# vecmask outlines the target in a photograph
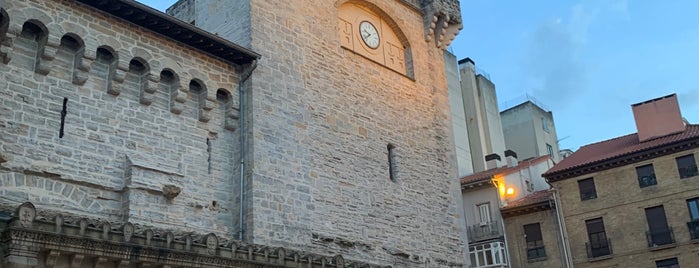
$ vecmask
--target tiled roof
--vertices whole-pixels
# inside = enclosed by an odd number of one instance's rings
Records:
[[[556,175],[560,174],[586,166],[598,164],[612,160],[634,155],[657,148],[674,145],[675,144],[694,140],[695,144],[699,139],[699,125],[688,124],[683,132],[668,135],[643,142],[639,142],[638,134],[635,133],[604,141],[583,146],[570,156],[566,158],[542,175],[549,180]]]
[[[526,159],[519,161],[517,166],[511,167],[505,166],[484,171],[472,174],[461,178],[460,181],[462,186],[466,184],[472,183],[484,180],[489,180],[494,176],[498,174],[507,175],[518,171],[547,160],[550,159],[550,156],[546,155],[530,159]]]
[[[513,201],[508,202],[507,206],[503,207],[503,210],[517,208],[539,203],[545,201],[551,200],[552,193],[548,190],[541,190],[528,195],[520,199]]]

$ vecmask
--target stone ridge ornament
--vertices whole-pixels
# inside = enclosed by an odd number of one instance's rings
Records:
[[[32,227],[33,222],[36,217],[36,210],[33,204],[29,202],[26,202],[19,206],[17,210],[17,215],[19,219],[19,225],[22,227],[28,228]]]
[[[133,224],[127,222],[123,227],[123,231],[124,239],[125,242],[131,242],[131,239],[134,233],[134,228]]]
[[[217,237],[215,234],[211,233],[212,234],[207,235],[206,240],[207,253],[212,255],[216,255],[219,242]]]

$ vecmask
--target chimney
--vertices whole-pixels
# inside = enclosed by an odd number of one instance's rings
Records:
[[[509,167],[513,167],[518,165],[518,163],[517,154],[513,151],[509,149],[504,152],[504,153],[506,160],[507,166]]]
[[[676,94],[666,96],[643,102],[631,105],[634,116],[640,142],[684,131],[685,127],[680,111]]]
[[[501,158],[497,153],[493,153],[485,156],[486,164],[486,170],[490,170],[491,169],[500,167],[500,164]]]

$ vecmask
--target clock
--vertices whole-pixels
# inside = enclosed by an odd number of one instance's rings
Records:
[[[362,39],[367,46],[372,49],[377,49],[380,43],[380,39],[378,31],[372,23],[368,21],[362,21],[359,26],[360,35]]]

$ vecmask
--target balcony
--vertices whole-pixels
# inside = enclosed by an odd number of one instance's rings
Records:
[[[687,223],[689,230],[691,240],[699,240],[699,220],[695,220]]]
[[[668,229],[662,230],[652,230],[646,232],[648,243],[648,248],[653,248],[661,246],[675,243],[674,232],[673,234],[672,228],[668,227]]]
[[[469,242],[471,243],[499,237],[503,234],[501,226],[498,221],[493,221],[483,224],[478,224],[472,225],[468,227],[468,234]]]
[[[477,268],[496,268],[508,267],[506,255],[504,242],[500,241],[492,242],[469,246],[469,253],[472,267]]]
[[[699,175],[699,170],[697,166],[698,165],[690,165],[692,166],[679,167],[678,169],[680,176],[680,178],[686,178]]]
[[[599,241],[586,243],[587,255],[587,257],[591,259],[594,258],[598,258],[611,255],[613,254],[611,240],[609,239],[604,239]]]

